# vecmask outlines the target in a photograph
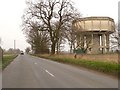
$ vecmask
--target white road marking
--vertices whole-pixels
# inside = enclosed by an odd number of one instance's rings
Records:
[[[53,77],[56,77],[54,75],[47,70],[45,70],[47,73]]]
[[[54,75],[47,70],[42,67],[41,67],[44,71],[45,69],[45,73],[46,71],[50,76],[55,77]],[[35,61],[34,64],[37,64]]]

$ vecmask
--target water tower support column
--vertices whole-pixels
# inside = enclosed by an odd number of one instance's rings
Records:
[[[93,34],[93,42],[92,49],[91,53],[95,54],[96,53],[100,53],[100,36],[97,34]]]
[[[106,34],[106,49],[108,53],[109,51],[109,34]]]
[[[84,48],[84,35],[80,35],[80,47],[83,48]]]
[[[102,42],[102,53],[105,53],[105,34],[102,34],[101,38],[102,40],[101,44]]]

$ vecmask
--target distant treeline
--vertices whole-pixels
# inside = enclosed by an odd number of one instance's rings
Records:
[[[22,51],[19,49],[15,49],[11,48],[7,50],[3,49],[3,53],[6,54],[18,54]]]

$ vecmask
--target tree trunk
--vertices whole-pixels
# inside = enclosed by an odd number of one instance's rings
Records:
[[[60,45],[58,40],[57,45],[57,54],[59,54],[60,49]]]
[[[72,45],[70,45],[70,53],[72,53]]]
[[[70,47],[70,53],[72,53],[72,50],[73,46],[71,42]]]
[[[56,43],[52,43],[51,48],[51,53],[52,55],[55,54],[55,49]]]

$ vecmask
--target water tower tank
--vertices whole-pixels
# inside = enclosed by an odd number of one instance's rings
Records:
[[[87,49],[87,53],[104,53],[109,51],[109,35],[115,31],[115,24],[113,19],[109,17],[86,17],[84,18],[80,18],[76,20],[73,21],[72,26],[73,24],[73,28],[77,33],[77,44],[79,44],[79,48],[85,48]]]

